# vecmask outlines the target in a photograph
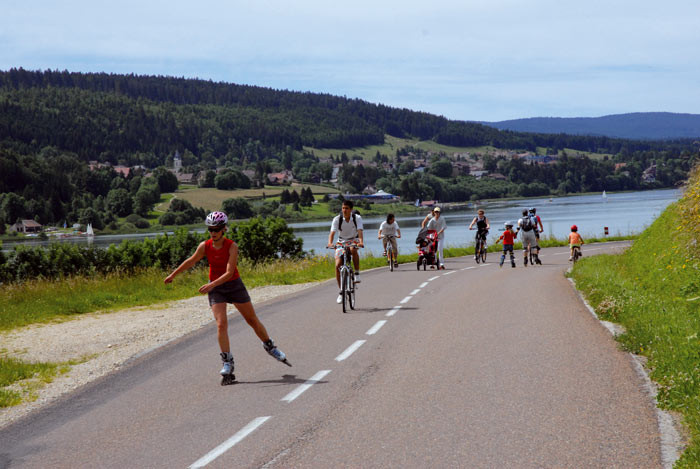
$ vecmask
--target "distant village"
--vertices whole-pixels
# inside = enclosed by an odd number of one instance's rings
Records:
[[[496,171],[489,171],[484,168],[483,162],[486,155],[466,152],[459,152],[451,154],[452,176],[470,175],[478,179],[486,177],[496,180],[506,180],[506,176]],[[327,163],[333,166],[331,178],[325,181],[318,177],[303,183],[328,183],[339,186],[338,175],[344,164],[348,164],[352,166],[381,167],[388,172],[392,172],[399,163],[395,162],[380,162],[362,159],[349,159],[347,163],[340,163],[330,158],[321,158],[320,162]],[[503,150],[496,150],[487,154],[492,158],[520,159],[530,164],[546,165],[557,163],[559,155],[537,155],[531,152],[519,152]],[[366,199],[374,203],[393,203],[400,202],[400,196],[387,193],[372,186],[366,186],[360,194],[344,193],[343,197],[347,199]],[[183,172],[182,160],[177,150],[173,158],[173,166],[169,169],[176,177],[179,184],[199,185],[204,177],[205,170],[195,174]],[[446,157],[445,153],[437,153],[428,151],[422,157],[410,152],[400,161],[413,161],[413,167],[409,172],[423,172],[427,170],[436,156]],[[273,185],[289,185],[303,182],[296,178],[292,170],[282,170],[284,171],[267,173],[264,184]],[[90,170],[111,166],[118,173],[127,178],[135,169],[145,171],[145,177],[150,175],[149,169],[142,166],[130,167],[95,161],[89,161]],[[10,226],[9,230],[20,233],[35,234],[43,231],[43,226],[33,220],[21,220]],[[654,163],[643,171],[641,178],[643,182],[652,183],[656,180],[656,165]],[[253,182],[256,177],[256,171],[248,169],[240,171]],[[615,172],[630,175],[625,169],[626,163],[616,163]],[[420,205],[425,206],[435,205],[436,201],[420,201]],[[230,167],[217,167],[216,174],[229,168]]]

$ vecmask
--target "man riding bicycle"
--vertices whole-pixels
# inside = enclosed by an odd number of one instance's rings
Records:
[[[490,229],[490,224],[489,220],[485,216],[485,212],[482,208],[477,211],[477,216],[473,219],[469,226],[469,230],[473,229],[473,227],[476,223],[477,231],[475,238],[475,246],[479,241],[481,238],[483,241],[483,249],[486,249],[486,241],[489,229]],[[475,251],[475,257],[478,255]]]
[[[364,247],[363,238],[363,228],[362,219],[360,215],[353,213],[353,203],[349,200],[344,200],[342,204],[342,213],[333,219],[329,235],[328,246],[330,248],[334,247],[334,238],[337,231],[339,243],[350,242],[355,243],[350,248],[352,256],[355,273],[355,283],[360,283],[359,260],[358,247]],[[337,246],[335,252],[336,280],[340,289],[340,267],[343,261],[343,256],[344,246]],[[337,299],[337,303],[342,303],[342,290]]]

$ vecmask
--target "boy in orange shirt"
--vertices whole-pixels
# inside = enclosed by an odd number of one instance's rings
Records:
[[[516,268],[513,248],[514,240],[517,235],[513,231],[513,222],[505,222],[505,230],[496,242],[497,244],[503,241],[503,254],[502,254],[499,267],[502,267],[505,259],[506,252],[510,252],[511,267]]]
[[[581,245],[585,243],[580,235],[577,231],[578,229],[576,225],[571,225],[571,232],[569,236],[570,250],[570,256],[569,261],[573,261],[574,248],[577,247],[580,249]]]

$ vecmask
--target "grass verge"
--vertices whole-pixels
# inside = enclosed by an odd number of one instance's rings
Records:
[[[577,263],[571,274],[578,287],[601,318],[623,325],[627,331],[617,338],[625,350],[647,357],[651,376],[660,389],[657,397],[660,408],[681,413],[690,435],[690,443],[675,466],[681,468],[700,467],[700,295],[700,235],[696,227],[700,224],[700,179],[697,172],[683,199],[667,208],[663,213],[637,240],[631,248],[621,255],[603,255],[588,257]]]
[[[0,408],[9,407],[18,404],[24,400],[33,400],[36,396],[35,391],[45,383],[50,383],[56,375],[67,372],[72,363],[32,363],[24,362],[18,359],[9,357],[0,357]]]

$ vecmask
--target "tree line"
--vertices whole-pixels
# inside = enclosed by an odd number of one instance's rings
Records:
[[[248,141],[259,141],[267,151],[280,150],[287,146],[300,151],[303,145],[318,148],[350,148],[383,143],[385,134],[400,137],[411,137],[456,146],[481,146],[533,150],[539,147],[610,153],[658,150],[673,145],[684,147],[692,142],[649,142],[586,136],[530,134],[498,130],[481,124],[451,120],[426,113],[394,108],[361,100],[316,93],[306,93],[175,77],[125,75],[98,73],[73,73],[65,71],[28,71],[21,68],[0,72],[0,140],[7,138],[37,147],[52,146],[74,152],[82,158],[116,162],[120,158],[161,158],[160,162],[149,167],[164,163],[163,156],[185,148],[201,160],[209,154],[218,157],[231,153],[239,157]]]

